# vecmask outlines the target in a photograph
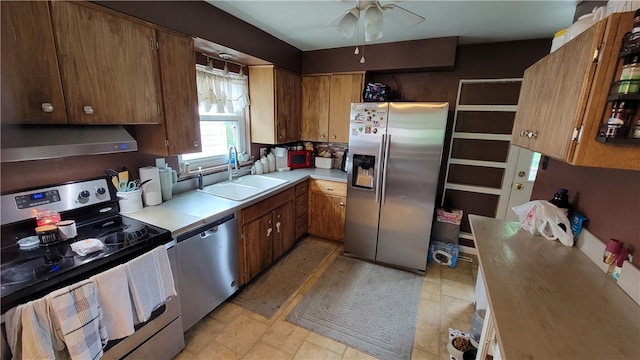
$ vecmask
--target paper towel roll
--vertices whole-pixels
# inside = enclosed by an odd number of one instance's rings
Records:
[[[143,182],[149,179],[152,180],[142,186],[143,193],[142,197],[146,206],[155,205],[162,203],[162,198],[160,184],[159,171],[157,167],[148,166],[139,168],[140,182]]]

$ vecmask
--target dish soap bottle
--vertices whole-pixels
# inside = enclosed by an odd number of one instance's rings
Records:
[[[549,202],[564,211],[568,218],[572,215],[572,211],[573,211],[568,199],[568,190],[563,188],[558,188],[552,199]]]

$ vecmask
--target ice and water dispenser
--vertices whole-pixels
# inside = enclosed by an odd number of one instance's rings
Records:
[[[352,186],[355,187],[367,189],[373,189],[373,182],[375,171],[375,167],[376,161],[375,156],[369,155],[353,154],[353,165]]]

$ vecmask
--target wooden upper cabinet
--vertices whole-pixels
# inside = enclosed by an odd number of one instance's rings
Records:
[[[348,143],[349,139],[349,120],[351,107],[351,103],[361,102],[363,87],[363,74],[334,74],[331,78],[330,112],[329,123],[329,141],[336,142]]]
[[[139,151],[145,153],[161,155],[174,155],[198,152],[202,151],[198,106],[196,79],[196,63],[193,38],[159,30],[157,32],[159,61],[161,77],[164,121],[162,124],[146,125],[140,125],[136,127],[136,135]]]
[[[329,107],[330,99],[331,79],[331,75],[321,75],[317,76],[302,76],[302,103],[301,118],[302,140],[323,141],[327,141],[329,125]]]
[[[51,24],[48,3],[43,1],[1,1],[1,40],[2,44],[1,59],[1,118],[3,124],[46,124],[67,123],[67,116]]]
[[[347,74],[314,75],[304,76],[302,89],[302,139],[314,141],[347,143],[349,139],[349,132],[348,134],[350,107],[351,103],[357,103],[362,101],[362,93],[364,77],[364,73],[345,73]]]
[[[250,112],[251,116],[251,141],[255,143],[270,144],[277,144],[300,140],[300,112],[301,85],[300,76],[289,71],[271,66],[249,66],[249,89],[251,100]]]
[[[615,13],[591,27],[554,52],[546,56],[526,70],[523,79],[513,130],[512,143],[574,165],[611,168],[640,170],[640,147],[632,145],[616,145],[601,143],[596,140],[600,123],[606,120],[607,99],[612,81],[619,80],[618,57],[623,37],[633,26],[633,12],[626,13]]]
[[[60,71],[65,92],[69,122],[73,124],[127,124],[158,123],[162,122],[161,111],[161,93],[156,44],[155,29],[113,14],[79,2],[54,1],[50,3],[52,20],[57,47]]]

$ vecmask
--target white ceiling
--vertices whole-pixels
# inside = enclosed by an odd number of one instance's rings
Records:
[[[423,22],[411,28],[386,20],[382,39],[366,44],[371,44],[452,36],[459,36],[459,44],[467,44],[545,38],[552,38],[555,32],[571,25],[576,7],[576,0],[559,0],[543,1],[521,0],[510,1],[506,0],[490,1],[483,0],[461,1],[397,0],[393,1],[381,0],[382,5],[393,3],[426,18]],[[345,38],[333,27],[324,27],[328,22],[356,5],[356,0],[206,0],[212,5],[304,51],[350,46],[363,42],[362,25],[358,40],[354,34],[352,39]]]

